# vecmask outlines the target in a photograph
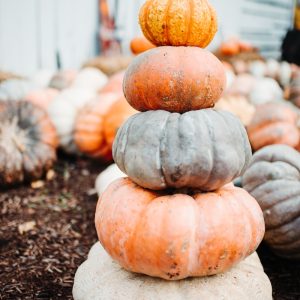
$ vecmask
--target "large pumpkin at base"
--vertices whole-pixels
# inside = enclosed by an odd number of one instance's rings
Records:
[[[187,194],[178,192],[173,194],[169,191],[156,192],[142,188],[137,185],[128,178],[122,178],[113,182],[102,195],[98,201],[95,218],[96,228],[99,239],[106,251],[122,266],[127,270],[169,280],[178,280],[190,277],[206,276],[225,272],[240,261],[254,252],[263,238],[264,232],[264,223],[262,211],[256,201],[247,192],[242,189],[229,185],[212,193],[200,193],[190,190]]]
[[[217,17],[214,9],[207,0],[184,0],[180,1],[174,0],[147,0],[143,7],[141,8],[139,16],[139,22],[145,37],[155,45],[160,46],[168,45],[173,46],[196,46],[204,48],[209,44],[214,37],[217,31]]]
[[[14,102],[0,102],[0,187],[40,178],[53,164],[56,159],[57,138],[55,129],[45,111],[35,106],[28,102],[22,101]]]
[[[222,64],[214,55],[207,51],[196,47],[157,47],[141,54],[135,58],[128,68],[125,75],[123,86],[125,96],[130,105],[139,111],[156,110],[160,109],[172,112],[183,112],[212,107],[220,97],[226,85],[226,78],[224,68]]]
[[[274,144],[285,144],[292,147],[295,147],[299,144],[300,136],[297,126],[298,115],[288,106],[286,104],[269,102],[270,103],[263,104],[257,107],[257,109],[252,120],[247,128],[249,139],[252,147],[255,151],[263,147]]]
[[[252,196],[256,198],[264,213],[266,228],[265,240],[275,253],[281,256],[292,259],[300,259],[300,154],[294,149],[284,145],[272,145],[262,149],[255,154],[249,168],[245,173],[243,177],[243,186]]]
[[[184,114],[172,113],[160,110],[136,114],[128,119],[119,130],[113,146],[113,153],[114,159],[119,168],[138,184],[146,188],[157,190],[162,190],[168,188],[177,188],[188,187],[195,188],[205,191],[211,191],[217,189],[230,182],[235,178],[240,176],[245,171],[251,158],[251,149],[245,128],[238,119],[228,112],[205,109],[207,110],[192,111]]]

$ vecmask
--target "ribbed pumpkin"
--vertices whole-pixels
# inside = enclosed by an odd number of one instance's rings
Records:
[[[184,0],[180,1],[176,0],[147,0],[140,11],[139,18],[140,25],[145,37],[155,45],[160,46],[166,45],[177,46],[196,46],[204,48],[212,41],[217,31],[217,17],[214,9],[207,0]]]
[[[221,187],[241,175],[248,165],[251,158],[251,150],[246,131],[240,121],[230,113],[223,111],[216,111],[212,109],[188,112],[184,114],[172,113],[160,110],[136,114],[128,119],[119,130],[113,146],[113,153],[114,159],[119,168],[138,184],[143,187],[155,190],[160,190],[168,188],[177,188],[188,187],[195,188],[205,191],[211,191]]]
[[[123,87],[125,96],[130,105],[139,111],[156,110],[161,109],[173,112],[183,112],[205,108],[213,107],[215,103],[220,97],[226,85],[226,79],[223,65],[214,55],[207,51],[196,47],[157,47],[141,54],[135,58],[127,70],[125,75]]]
[[[26,100],[34,104],[45,110],[47,110],[50,104],[55,98],[58,94],[58,90],[56,90],[52,88],[45,88],[43,89],[39,89],[32,91],[25,96],[25,100]]]
[[[297,125],[298,115],[291,108],[286,105],[281,103],[276,103],[271,102],[258,106],[251,122],[247,128],[249,139],[251,143],[252,147],[255,151],[259,149],[268,145],[277,144],[285,144],[295,148],[298,145],[300,137],[299,132]]]
[[[148,40],[144,37],[135,37],[137,38],[133,38],[130,43],[130,48],[132,52],[132,53],[136,55],[144,52],[153,48],[155,48],[155,45],[154,45]]]
[[[125,120],[136,112],[126,101],[124,97],[119,98],[118,94],[100,94],[98,100],[87,104],[85,108],[80,112],[77,118],[76,123],[74,136],[76,145],[80,151],[88,155],[101,158],[107,160],[112,160],[112,147],[114,139],[119,128]]]
[[[94,99],[97,95],[93,92],[85,89],[72,88],[68,88],[61,92],[50,104],[48,108],[48,112],[50,117],[52,121],[55,126],[59,139],[59,144],[62,149],[69,153],[78,153],[78,150],[74,142],[74,136],[73,136],[76,119],[78,113],[85,105],[85,104]]]
[[[118,94],[108,93],[106,94],[101,94],[94,100],[90,102],[81,110],[76,119],[74,129],[74,140],[76,145],[80,152],[93,157],[99,157],[105,160],[112,160],[111,150],[108,146],[105,139],[104,134],[104,117],[108,112],[112,104],[118,100]]]
[[[64,70],[57,72],[51,79],[49,85],[50,88],[55,88],[53,89],[61,90],[66,89],[70,87],[74,81],[78,73],[76,70]]]
[[[177,280],[189,277],[200,276],[206,276],[224,272],[255,251],[264,236],[264,225],[263,214],[256,201],[245,191],[230,185],[211,193],[200,193],[191,190],[188,194],[178,192],[173,194],[165,190],[161,192],[156,192],[144,189],[134,183],[128,178],[121,178],[112,183],[99,199],[96,211],[95,220],[98,237],[107,252],[127,270],[169,280]]]
[[[292,148],[284,145],[274,145],[263,148],[254,155],[250,166],[243,176],[243,186],[259,203],[264,213],[266,228],[265,240],[273,250],[276,253],[281,256],[293,259],[300,259],[300,154]]]
[[[215,108],[217,109],[224,110],[230,112],[239,118],[243,124],[245,126],[249,125],[250,122],[255,112],[255,107],[250,103],[248,101],[244,96],[230,95],[225,95],[217,102]]]
[[[28,102],[22,101],[12,102],[0,102],[0,186],[5,186],[31,180],[38,179],[43,175],[45,171],[51,168],[56,158],[57,139],[55,129],[45,111],[35,106]]]

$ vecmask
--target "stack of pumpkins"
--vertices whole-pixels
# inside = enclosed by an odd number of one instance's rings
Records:
[[[200,48],[207,46],[214,36],[217,27],[215,11],[207,1],[189,1],[191,5],[173,0],[164,1],[148,0],[142,8],[140,14],[140,23],[145,36],[154,44],[161,47],[154,48],[136,57],[126,72],[123,87],[126,99],[136,110],[143,111],[129,118],[119,130],[113,146],[113,153],[116,165],[130,177],[119,179],[110,184],[100,198],[96,210],[95,220],[98,237],[106,252],[127,271],[152,276],[147,278],[132,277],[110,262],[99,245],[90,253],[89,261],[81,267],[76,275],[73,292],[75,300],[86,299],[165,299],[170,296],[174,299],[200,299],[272,299],[269,281],[261,269],[257,267],[257,257],[251,256],[256,267],[249,269],[249,259],[240,265],[240,274],[234,270],[210,280],[198,278],[225,272],[253,253],[263,238],[265,226],[262,212],[256,201],[244,190],[233,186],[230,182],[244,172],[251,158],[251,150],[246,131],[240,121],[229,113],[212,108],[221,95],[225,85],[225,75],[221,62],[209,52]],[[194,277],[192,281],[178,281],[178,285],[164,285],[163,281],[150,278],[156,277],[171,281]],[[146,281],[149,285],[143,285],[140,281]],[[248,278],[243,279],[245,270]],[[109,275],[110,281],[104,279]]]

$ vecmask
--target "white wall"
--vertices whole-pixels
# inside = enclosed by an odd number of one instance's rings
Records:
[[[57,58],[59,56],[62,68],[76,68],[80,66],[84,60],[96,54],[97,45],[98,19],[98,0],[0,0],[0,69],[16,72],[25,75],[30,75],[39,69],[56,69],[57,65]]]

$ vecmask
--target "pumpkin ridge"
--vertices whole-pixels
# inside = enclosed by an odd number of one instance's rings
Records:
[[[185,18],[187,19],[187,35],[185,43],[187,45],[191,34],[191,30],[193,22],[193,18],[194,8],[193,0],[188,0],[189,4],[189,18]]]
[[[143,21],[146,30],[144,34],[146,34],[148,39],[155,45],[156,45],[154,36],[151,31],[149,25],[149,13],[151,2],[149,1],[144,4],[145,6],[145,13],[143,15]]]
[[[169,30],[169,24],[171,16],[170,18],[169,16],[169,12],[171,8],[172,2],[172,0],[168,0],[165,11],[166,16],[165,17],[165,22],[166,26],[165,31],[165,36],[166,44],[169,44],[170,43]]]

